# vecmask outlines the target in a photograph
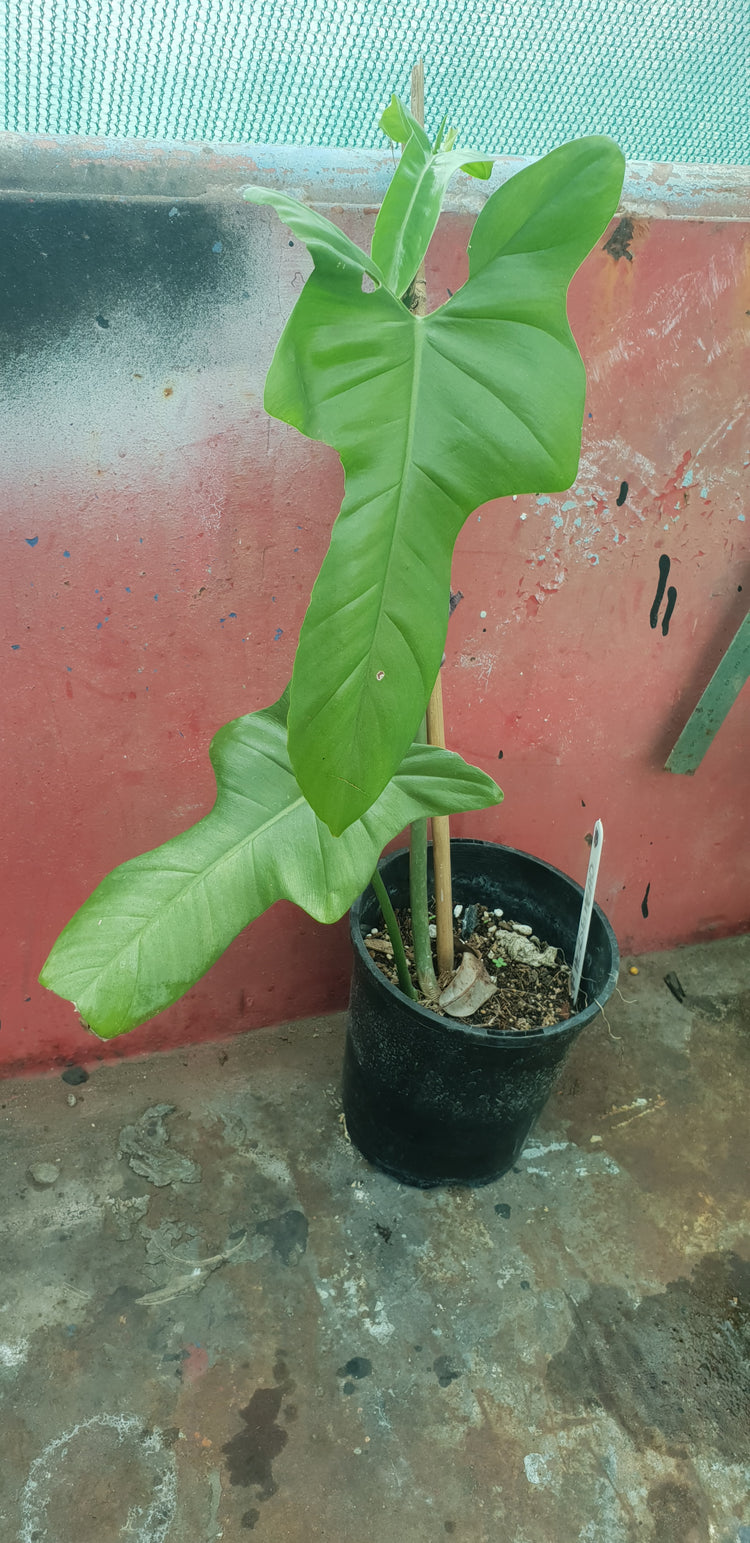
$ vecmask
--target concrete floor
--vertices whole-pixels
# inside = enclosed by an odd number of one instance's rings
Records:
[[[0,1298],[0,1387],[4,1396],[0,1518],[2,1543],[239,1543],[253,1532],[266,1542],[433,1543],[446,1537],[486,1543],[750,1543],[750,1241],[742,1219],[747,1185],[750,937],[643,958],[602,1019],[581,1038],[515,1171],[485,1190],[409,1191],[370,1169],[346,1140],[338,1112],[343,1019],[335,1018],[253,1033],[228,1043],[95,1069],[86,1083],[73,1089],[58,1077],[3,1084],[2,1161],[6,1193]],[[42,1188],[28,1174],[36,1162],[60,1166],[57,1181]],[[675,970],[688,994],[680,1005],[663,982]]]

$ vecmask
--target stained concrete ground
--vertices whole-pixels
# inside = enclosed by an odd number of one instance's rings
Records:
[[[338,1103],[344,1017],[300,1023],[197,1049],[92,1069],[89,1080],[74,1088],[56,1076],[2,1085],[4,1215],[0,1287],[0,1383],[3,1392],[0,1536],[4,1543],[237,1543],[253,1534],[265,1542],[434,1543],[449,1536],[474,1543],[750,1543],[750,1241],[743,1216],[748,1174],[748,1072],[750,1068],[750,937],[640,959],[638,976],[624,962],[620,994],[575,1046],[561,1081],[514,1171],[486,1189],[414,1192],[373,1171],[346,1140]],[[28,1175],[38,1162],[60,1170],[47,1188]],[[675,971],[687,994],[680,1004],[663,981]]]

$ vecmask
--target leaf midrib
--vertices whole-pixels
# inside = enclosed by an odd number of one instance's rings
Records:
[[[400,490],[392,525],[388,558],[382,581],[376,622],[373,631],[374,638],[378,639],[383,618],[385,601],[394,554],[394,549],[402,516],[407,467],[411,464],[415,433],[421,371],[425,342],[425,336],[422,325],[423,318],[412,316],[415,328],[413,336],[415,340],[408,425],[404,448],[399,485]],[[364,696],[360,694],[355,732],[359,733],[362,714],[364,710]],[[368,651],[366,658],[372,668],[374,643]]]

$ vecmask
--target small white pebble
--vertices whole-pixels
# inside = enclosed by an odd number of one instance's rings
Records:
[[[481,619],[485,619],[487,615],[487,611],[483,610],[481,611],[480,612],[480,617]]]
[[[462,915],[463,909],[462,904],[455,904],[453,912],[454,918],[458,919]]]
[[[603,1138],[599,1135],[591,1135],[590,1138],[590,1144],[597,1144],[601,1143]]]
[[[67,1102],[70,1107],[75,1107],[77,1103],[76,1097],[73,1093],[69,1093],[67,1097]]]
[[[437,928],[435,924],[429,924],[429,935],[431,939],[436,939],[437,935]]]
[[[496,908],[493,912],[494,916],[498,918],[502,918],[504,913],[502,909]]]

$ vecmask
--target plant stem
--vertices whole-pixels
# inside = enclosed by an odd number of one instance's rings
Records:
[[[427,817],[411,822],[410,833],[410,858],[409,862],[410,904],[415,966],[420,987],[424,995],[430,1000],[436,1000],[439,994],[439,988],[434,969],[431,940],[429,930],[429,914],[427,876]],[[426,744],[427,736],[426,723],[424,719],[415,737],[415,743]]]
[[[400,988],[411,1000],[417,1000],[417,994],[410,978],[402,939],[391,901],[377,867],[372,875],[371,884],[380,905],[383,917],[393,950]]]
[[[429,918],[427,880],[427,817],[412,822],[410,830],[410,903],[415,966],[420,987],[424,995],[430,1000],[436,1000],[439,994],[439,988],[433,965],[432,946],[429,930]]]

